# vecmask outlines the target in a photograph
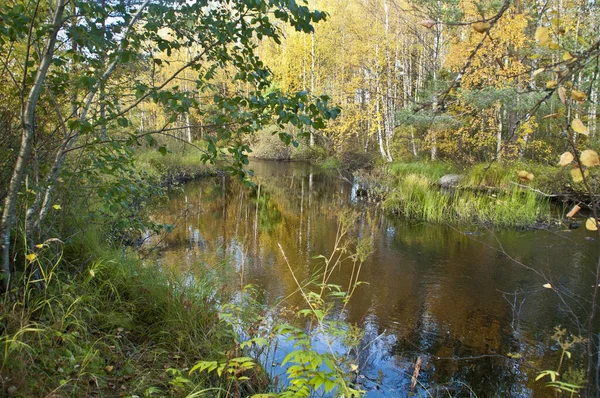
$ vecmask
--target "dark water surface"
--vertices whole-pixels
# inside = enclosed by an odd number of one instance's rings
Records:
[[[361,383],[371,396],[408,396],[415,362],[421,356],[422,364],[419,380],[433,395],[450,396],[441,389],[448,389],[451,396],[469,396],[470,389],[480,397],[537,397],[554,396],[539,382],[534,381],[538,369],[555,369],[559,356],[558,348],[550,339],[555,326],[562,324],[576,332],[570,313],[583,314],[575,302],[561,302],[551,289],[544,288],[545,279],[518,262],[546,276],[555,285],[584,296],[591,294],[595,244],[583,227],[578,230],[492,231],[482,228],[419,224],[385,216],[378,206],[358,201],[353,185],[339,176],[302,163],[256,162],[251,163],[260,191],[247,189],[235,181],[222,177],[191,183],[154,214],[157,221],[178,226],[162,243],[161,262],[184,269],[207,252],[215,251],[234,262],[238,270],[244,268],[245,281],[265,290],[265,304],[272,304],[294,292],[297,287],[282,257],[278,243],[283,247],[298,277],[307,278],[316,268],[313,256],[330,253],[333,247],[340,210],[349,207],[357,209],[356,233],[374,233],[374,252],[363,266],[360,279],[369,283],[359,286],[343,318],[365,329],[365,347],[361,355]],[[336,273],[332,282],[347,286],[351,270],[347,267]]]

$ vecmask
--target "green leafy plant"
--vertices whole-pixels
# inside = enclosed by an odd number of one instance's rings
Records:
[[[580,392],[583,387],[582,385],[575,384],[564,380],[564,374],[561,372],[565,364],[565,359],[571,359],[572,355],[571,350],[574,346],[584,344],[586,343],[586,339],[578,336],[569,336],[566,329],[557,326],[555,328],[555,332],[552,338],[560,347],[560,358],[556,370],[543,370],[539,372],[535,380],[549,379],[545,386],[553,389],[557,392],[567,392],[572,397]]]

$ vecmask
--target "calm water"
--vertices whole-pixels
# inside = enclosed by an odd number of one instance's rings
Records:
[[[326,173],[310,165],[295,163],[252,162],[257,189],[247,189],[235,181],[222,177],[191,183],[154,214],[157,221],[176,225],[175,229],[160,245],[162,263],[183,269],[202,258],[204,252],[215,252],[244,269],[244,282],[254,284],[265,291],[265,304],[272,304],[294,292],[297,288],[277,246],[280,242],[299,277],[308,277],[316,268],[314,256],[332,252],[340,208],[353,207],[359,211],[354,233],[374,235],[374,252],[363,267],[360,279],[369,283],[359,287],[344,315],[345,320],[365,328],[365,347],[361,355],[361,383],[371,396],[408,396],[415,361],[420,355],[422,363],[419,381],[429,388],[447,388],[453,396],[468,396],[471,388],[478,396],[525,397],[551,396],[541,382],[535,382],[536,369],[556,368],[558,357],[557,346],[550,341],[554,326],[561,324],[576,330],[569,312],[582,313],[575,302],[560,302],[551,290],[543,288],[544,279],[512,260],[517,260],[545,275],[556,285],[584,295],[591,291],[595,244],[583,228],[576,230],[496,231],[411,223],[395,218],[386,217],[378,207],[357,200],[354,186],[336,173]],[[332,282],[347,286],[350,270],[343,267]],[[519,353],[521,358],[509,359],[507,353]]]

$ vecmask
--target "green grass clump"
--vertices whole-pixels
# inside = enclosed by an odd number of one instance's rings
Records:
[[[477,165],[465,172],[458,188],[450,191],[441,190],[439,186],[439,177],[454,172],[453,167],[443,163],[410,163],[404,164],[396,163],[388,166],[388,171],[393,178],[391,191],[384,202],[384,208],[409,219],[438,223],[481,223],[515,227],[532,225],[538,222],[548,221],[552,214],[549,200],[519,183],[517,176],[518,170],[527,170],[534,173],[541,182],[537,184],[540,188],[553,189],[545,183],[551,180],[562,184],[561,179],[556,177],[557,170],[548,166],[527,167],[523,164],[503,165]],[[533,188],[537,185],[528,183]]]
[[[455,173],[456,169],[451,164],[440,162],[414,162],[412,163],[393,163],[387,166],[389,172],[396,177],[403,177],[412,174],[423,176],[431,179],[436,180],[447,174]]]
[[[137,152],[135,156],[136,162],[136,169],[145,171],[151,176],[164,181],[168,181],[176,179],[183,179],[183,181],[194,179],[199,177],[213,175],[216,169],[213,166],[203,163],[201,159],[201,153],[194,148],[182,149],[163,155],[155,149],[147,149]]]
[[[55,272],[64,266],[61,259],[46,259],[41,256],[33,260],[45,270],[46,286],[39,290],[30,282],[23,283],[10,300],[7,296],[0,305],[0,370],[2,395],[67,397],[98,395],[102,396],[133,395],[181,396],[214,385],[215,381],[201,375],[189,376],[179,370],[190,367],[199,360],[221,359],[233,344],[233,332],[218,319],[218,301],[226,299],[224,291],[214,292],[214,285],[225,285],[228,273],[219,268],[200,266],[188,272],[172,272],[144,266],[135,260],[120,258],[116,260],[98,262],[75,273]]]
[[[422,177],[410,175],[394,189],[384,203],[384,209],[399,214],[406,218],[436,223],[481,223],[505,226],[526,226],[550,219],[551,209],[548,200],[540,198],[533,192],[516,187],[510,190],[498,193],[478,192],[459,190],[448,192],[441,190],[431,182]]]

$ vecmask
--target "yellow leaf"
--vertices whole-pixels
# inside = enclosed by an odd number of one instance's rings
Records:
[[[431,29],[436,23],[434,20],[430,19],[425,19],[421,21],[420,24],[428,29]]]
[[[580,134],[589,135],[589,132],[587,128],[583,123],[581,120],[576,118],[572,120],[571,126],[574,131]]]
[[[543,119],[557,119],[561,116],[560,115],[559,113],[552,113],[554,114],[550,114],[543,117]]]
[[[571,98],[578,102],[584,102],[587,98],[586,94],[583,92],[576,90],[572,90],[571,94]]]
[[[552,287],[553,286],[549,283],[547,283],[543,285],[544,288],[551,289]]]
[[[600,161],[598,157],[598,153],[596,151],[587,149],[589,150],[584,150],[580,155],[580,160],[583,165],[589,167],[600,165]]]
[[[564,53],[562,59],[564,60],[562,61],[567,61],[573,58],[571,54],[568,51]]]
[[[353,371],[353,372],[357,370],[358,370],[358,366],[355,364],[351,364],[351,371]]]
[[[587,219],[586,224],[586,229],[590,231],[597,231],[598,229],[597,223],[595,219],[592,217],[591,217]]]
[[[560,99],[563,104],[566,103],[566,90],[564,87],[560,87],[558,90],[558,94]]]
[[[25,256],[25,257],[28,261],[32,262],[33,261],[37,258],[37,255],[35,253],[31,253]]]
[[[95,277],[95,273],[93,269],[90,269],[89,272],[92,277]]]
[[[534,77],[541,73],[545,71],[545,68],[541,68],[536,70],[533,72],[533,75]]]
[[[570,173],[574,182],[577,183],[582,182],[583,180],[584,175],[586,176],[589,174],[588,170],[585,170],[583,176],[580,169],[578,168],[574,168],[572,169],[571,169]]]
[[[551,41],[548,28],[544,27],[538,27],[536,30],[535,34],[535,38],[538,43],[542,46],[547,46],[549,45]]]
[[[53,208],[56,210],[61,210],[61,206],[57,204],[58,205],[53,205]]]
[[[534,179],[534,175],[531,173],[523,170],[518,172],[518,176],[520,180],[525,182],[527,181],[531,181]]]
[[[474,30],[479,33],[484,33],[488,31],[490,29],[491,25],[489,22],[476,22],[471,25]]]
[[[546,88],[548,89],[552,89],[556,87],[557,86],[557,82],[555,80],[551,80],[546,82]]]
[[[109,365],[108,366],[104,366],[106,367],[104,368],[107,373],[109,373],[113,371],[114,367]]]
[[[570,152],[564,152],[560,157],[559,164],[557,165],[561,166],[565,166],[570,164],[574,159],[574,155]]]
[[[549,47],[549,49],[553,50],[557,50],[561,47],[556,43],[552,42],[548,47]]]
[[[39,244],[35,245],[35,248],[40,249],[44,247],[44,244]]]

